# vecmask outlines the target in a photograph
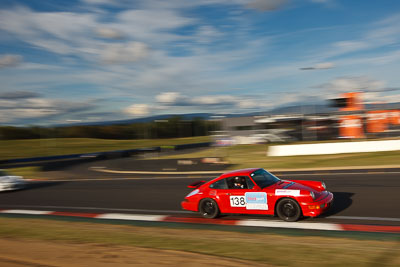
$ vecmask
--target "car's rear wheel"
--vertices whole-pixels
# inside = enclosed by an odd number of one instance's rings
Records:
[[[218,217],[219,213],[219,209],[217,203],[212,199],[207,198],[200,201],[199,208],[200,214],[205,218],[214,218]]]
[[[277,205],[276,211],[279,218],[280,218],[285,221],[292,222],[296,221],[300,218],[302,213],[299,205],[295,200],[288,198],[283,198]]]

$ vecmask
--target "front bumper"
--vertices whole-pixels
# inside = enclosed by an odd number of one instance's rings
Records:
[[[314,202],[300,203],[301,209],[302,207],[303,216],[315,217],[320,215],[330,208],[333,203],[333,201],[334,197],[332,193],[327,191],[327,193],[323,198],[319,200]]]

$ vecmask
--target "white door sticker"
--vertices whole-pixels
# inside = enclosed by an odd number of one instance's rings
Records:
[[[246,202],[246,209],[251,210],[268,210],[267,198],[267,194],[264,192],[247,192],[246,194],[245,192]]]
[[[282,195],[299,196],[300,196],[300,190],[296,190],[284,189],[276,189],[275,191],[275,195],[279,196]]]
[[[246,205],[245,196],[230,196],[230,203],[231,207],[245,207]]]

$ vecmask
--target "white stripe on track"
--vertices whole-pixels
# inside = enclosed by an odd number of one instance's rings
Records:
[[[265,227],[284,228],[301,229],[322,230],[337,231],[341,231],[343,230],[341,226],[337,224],[323,223],[316,223],[296,222],[292,222],[272,221],[268,221],[252,219],[253,220],[242,220],[238,221],[236,225],[245,226]]]
[[[96,216],[96,218],[101,219],[106,219],[125,220],[144,221],[164,221],[162,220],[168,216],[160,215],[137,215],[139,214],[132,215],[128,214],[110,213],[105,213],[107,214],[103,214]]]
[[[64,209],[71,210],[85,210],[117,212],[135,212],[154,213],[169,214],[167,215],[174,214],[196,214],[192,211],[176,210],[160,210],[138,209],[111,208],[93,207],[84,207],[62,206],[50,206],[44,205],[46,206],[24,205],[5,205],[4,208],[14,208],[15,211],[20,211],[26,209],[43,209],[66,210]],[[400,222],[400,218],[380,217],[373,217],[351,216],[337,216],[333,215],[328,217],[318,218],[319,219],[328,219],[351,220],[356,220],[377,221],[385,221]],[[46,211],[41,211],[35,210],[37,211],[28,210],[28,212],[39,212],[48,212]],[[20,210],[16,209],[21,208]],[[1,210],[1,204],[0,207]]]
[[[361,220],[378,221],[391,221],[400,222],[400,218],[394,218],[376,217],[369,217],[351,216],[330,216],[325,218],[335,219],[339,219],[354,220]]]
[[[49,211],[31,210],[2,210],[4,211],[0,211],[2,213],[15,214],[19,214],[36,215],[47,215],[53,213],[53,211]]]
[[[75,210],[96,210],[101,211],[122,212],[139,212],[158,213],[171,214],[175,213],[184,214],[194,214],[194,213],[190,211],[178,210],[158,210],[138,209],[134,209],[112,208],[90,207],[83,207],[61,206],[45,206],[23,205],[5,205],[5,207],[10,208],[28,208],[49,209],[53,209],[58,210],[62,209]]]

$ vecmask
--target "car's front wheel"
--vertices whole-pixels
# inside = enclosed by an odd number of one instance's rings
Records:
[[[277,205],[276,211],[279,218],[280,218],[285,221],[292,222],[296,221],[300,218],[302,213],[299,205],[295,200],[288,198],[283,198]]]
[[[199,211],[201,215],[205,218],[214,218],[218,217],[219,213],[219,210],[218,205],[213,199],[205,198],[207,199],[202,199],[199,205]]]

